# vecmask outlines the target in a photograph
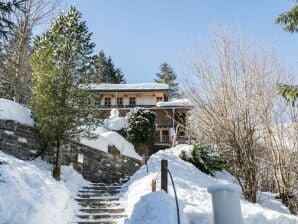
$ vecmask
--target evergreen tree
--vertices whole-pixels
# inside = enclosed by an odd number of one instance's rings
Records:
[[[166,63],[162,63],[160,67],[160,72],[156,74],[157,78],[156,77],[155,82],[160,83],[168,84],[169,86],[169,96],[170,98],[174,98],[178,96],[178,83],[176,83],[177,76],[174,71],[172,67],[168,64]]]
[[[26,0],[13,0],[9,1],[0,1],[0,48],[1,46],[1,39],[3,38],[7,38],[10,33],[10,32],[14,25],[14,23],[12,20],[10,15],[14,13],[19,10],[25,12],[26,12],[26,9],[24,8],[22,3],[28,1]]]
[[[120,69],[115,67],[113,63],[112,59],[110,56],[107,58],[102,50],[101,50],[94,60],[95,74],[94,82],[99,83],[113,83],[115,84],[126,83],[125,78],[124,80],[124,75]]]
[[[145,154],[146,155],[150,154],[149,153],[149,147],[153,145],[154,144],[155,124],[155,113],[147,109],[141,108],[133,108],[128,114],[128,125],[127,134],[128,140],[134,144],[137,152],[141,155]]]
[[[298,32],[298,5],[297,5],[293,7],[293,8],[286,12],[281,14],[276,20],[276,23],[280,23],[280,24],[284,25],[283,29],[288,32]],[[298,2],[297,0],[296,2]]]
[[[288,32],[295,33],[293,32],[298,32],[298,5],[297,5],[293,7],[293,8],[286,12],[281,14],[276,20],[276,24],[277,23],[284,25],[283,29]],[[295,107],[295,102],[297,101],[298,97],[298,86],[285,84],[280,84],[279,83],[278,88],[284,98],[289,102],[290,102],[293,107]],[[298,0],[294,2],[298,3]]]
[[[81,20],[81,14],[73,5],[66,14],[61,13],[52,23],[50,29],[41,36],[36,38],[34,44],[34,52],[31,58],[31,63],[33,71],[32,84],[32,98],[30,102],[30,106],[37,122],[37,127],[42,135],[46,137],[48,141],[56,144],[56,160],[54,165],[53,176],[58,180],[60,179],[61,161],[62,152],[59,146],[71,138],[79,139],[81,136],[90,136],[90,125],[94,123],[91,113],[93,103],[89,102],[92,98],[84,83],[90,83],[91,74],[93,74],[91,62],[92,58],[91,54],[95,45],[90,41],[91,37],[91,33],[89,33],[85,22]]]

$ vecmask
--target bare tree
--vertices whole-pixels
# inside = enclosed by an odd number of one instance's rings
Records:
[[[195,131],[210,143],[216,145],[217,148],[226,154],[229,159],[228,169],[237,179],[242,188],[245,198],[252,202],[256,202],[262,176],[263,163],[258,158],[263,158],[267,151],[267,147],[264,143],[264,135],[262,134],[265,124],[272,127],[271,118],[272,110],[275,109],[274,103],[277,96],[276,84],[284,81],[280,78],[288,76],[285,71],[277,59],[273,49],[266,49],[235,35],[226,29],[221,29],[213,34],[214,54],[208,54],[201,50],[198,56],[192,56],[191,70],[194,75],[194,79],[184,81],[186,93],[192,100],[195,108],[193,111],[192,122]],[[277,161],[273,159],[273,165]]]
[[[15,13],[11,19],[15,25],[12,31],[11,37],[5,41],[3,50],[0,52],[1,62],[0,77],[1,75],[0,87],[2,91],[0,91],[1,96],[22,103],[26,103],[30,95],[31,77],[31,67],[29,61],[32,51],[31,45],[32,35],[35,28],[43,23],[46,23],[53,16],[57,9],[58,5],[62,2],[58,0],[28,0],[21,3],[25,10]]]

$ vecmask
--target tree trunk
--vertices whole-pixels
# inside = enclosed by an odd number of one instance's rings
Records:
[[[57,143],[56,160],[54,166],[53,173],[53,177],[58,181],[60,180],[61,172],[61,165],[60,152],[61,154],[60,149],[60,141],[61,140],[57,139]]]

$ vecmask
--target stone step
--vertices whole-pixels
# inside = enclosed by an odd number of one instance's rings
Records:
[[[125,208],[121,207],[113,207],[115,208],[111,207],[112,208],[105,207],[107,208],[88,208],[80,209],[79,211],[82,213],[92,213],[90,214],[97,213],[123,213],[125,212]]]
[[[102,191],[106,190],[104,191],[109,190],[120,190],[123,188],[120,186],[83,186],[82,189],[91,190],[104,190]]]
[[[95,192],[97,193],[89,192],[85,192],[83,193],[78,193],[77,196],[81,198],[83,197],[84,199],[85,195],[87,197],[106,197],[117,196],[119,197],[118,193],[114,193],[102,192]]]
[[[82,221],[80,220],[75,222],[78,224],[119,224],[120,221],[122,221],[121,224],[122,222],[123,224],[123,219],[104,219],[100,221],[89,220],[91,221],[87,220],[89,221],[86,220]]]
[[[118,183],[108,184],[108,185],[104,183],[100,182],[94,182],[89,185],[100,186],[120,186],[122,185]]]
[[[82,193],[104,193],[117,194],[121,192],[121,189],[109,189],[105,190],[80,190],[77,192]]]
[[[104,219],[117,219],[126,217],[126,214],[124,213],[117,213],[119,214],[111,213],[95,213],[93,214],[78,214],[75,216],[81,219],[96,220],[102,221],[100,220]]]
[[[116,207],[121,205],[121,203],[117,201],[113,202],[99,202],[93,201],[95,202],[78,202],[79,205],[84,208],[99,208],[97,209],[105,208]]]
[[[110,195],[94,196],[90,194],[81,194],[77,195],[78,198],[76,199],[94,199],[106,201],[115,200],[119,200],[119,196],[111,195]]]

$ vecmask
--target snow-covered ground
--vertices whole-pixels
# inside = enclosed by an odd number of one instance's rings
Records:
[[[64,224],[73,223],[74,213],[77,207],[74,198],[79,188],[84,185],[89,183],[83,179],[81,175],[74,171],[71,167],[63,166],[62,169],[62,177],[61,181],[56,181],[51,177],[52,169],[52,165],[40,160],[30,162],[20,160],[12,156],[10,156],[0,151],[0,161],[8,163],[4,165],[0,165],[0,223],[11,224],[50,224],[54,223],[59,224]]]
[[[34,122],[31,116],[31,111],[23,106],[19,104],[12,101],[1,98],[0,99],[0,119],[3,120],[12,120],[20,123],[24,125],[30,126],[32,127],[34,123]]]
[[[191,146],[185,145],[179,145],[174,148],[159,152],[153,155],[148,162],[149,171],[149,175],[147,175],[145,166],[135,173],[127,184],[128,190],[124,197],[128,201],[126,206],[129,217],[126,221],[126,224],[171,224],[176,223],[176,210],[173,189],[169,181],[169,194],[159,191],[151,194],[151,181],[157,176],[160,169],[160,159],[167,159],[169,162],[169,169],[173,174],[179,201],[181,220],[182,224],[213,224],[211,195],[207,191],[208,186],[216,184],[228,184],[234,182],[234,178],[226,172],[217,172],[214,177],[204,174],[191,164],[180,159],[179,155],[182,150],[188,151],[191,150]],[[271,197],[265,201],[264,207],[259,204],[252,204],[241,198],[241,206],[244,224],[297,224],[298,220],[297,216],[286,214],[289,211],[278,201]],[[160,189],[160,175],[157,179],[157,188]]]

